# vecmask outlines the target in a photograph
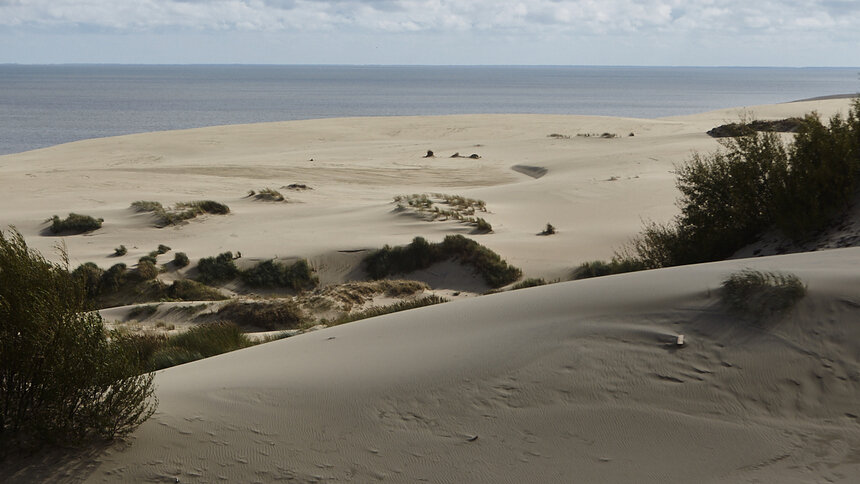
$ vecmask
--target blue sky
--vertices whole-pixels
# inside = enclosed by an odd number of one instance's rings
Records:
[[[0,63],[252,63],[293,64],[436,64],[665,65],[860,66],[860,0],[339,0],[0,0]]]

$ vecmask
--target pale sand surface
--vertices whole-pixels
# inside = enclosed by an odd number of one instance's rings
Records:
[[[265,482],[279,479],[414,482],[856,482],[860,474],[860,278],[856,270],[860,248],[701,265],[566,283],[465,300],[318,331],[162,371],[156,377],[160,411],[131,436],[128,448],[114,448],[80,461],[57,461],[10,476],[25,482],[34,476],[103,482]],[[63,241],[74,264],[91,260],[104,267],[120,261],[131,265],[162,242],[196,259],[232,249],[248,259],[307,256],[327,284],[355,278],[362,252],[342,252],[405,243],[420,234],[435,242],[448,233],[470,233],[469,227],[450,222],[429,222],[394,212],[393,195],[439,191],[486,200],[495,234],[471,236],[532,276],[563,278],[581,261],[607,257],[640,228],[642,219],[667,220],[676,212],[673,164],[719,145],[703,132],[738,117],[739,108],[697,115],[651,120],[575,116],[491,115],[323,120],[209,128],[85,141],[0,158],[0,223],[16,225],[32,246],[53,257],[52,246]],[[748,266],[796,272],[809,286],[809,296],[780,324],[757,331],[727,315],[717,303],[716,288],[728,272]],[[128,208],[134,200],[180,201],[212,198],[232,207],[229,216],[208,216],[179,227],[152,228],[149,218]],[[46,218],[72,211],[105,218],[104,228],[89,235],[58,238],[40,235]],[[751,107],[756,118],[780,118],[816,110],[825,115],[847,110],[847,99]],[[464,272],[443,265],[421,276],[434,287],[482,291]],[[307,192],[282,191],[293,203],[259,203],[244,197],[247,191],[299,182],[315,188]],[[547,169],[539,179],[511,168],[515,164]],[[559,229],[554,237],[535,236],[549,222]],[[481,160],[447,158],[455,152],[481,155]],[[669,344],[684,333],[689,345],[679,350]],[[126,257],[108,257],[122,243],[130,249]],[[575,136],[617,132],[617,139]],[[431,148],[438,157],[421,158]],[[547,138],[555,132],[571,139]]]

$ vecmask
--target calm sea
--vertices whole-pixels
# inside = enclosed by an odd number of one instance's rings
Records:
[[[242,123],[351,116],[418,115],[477,113],[532,113],[604,115],[648,118],[686,114],[727,107],[791,101],[810,97],[860,92],[857,68],[804,68],[535,67],[276,66],[154,66],[84,65],[38,66],[0,65],[0,154],[12,153],[83,139],[132,133]]]

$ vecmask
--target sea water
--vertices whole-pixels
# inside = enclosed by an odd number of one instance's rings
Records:
[[[214,65],[169,66],[145,65],[56,65],[44,66],[0,65],[0,154],[19,152],[77,140],[133,133],[243,123],[354,116],[425,115],[480,113],[530,113],[599,115],[650,118],[687,114],[728,107],[776,103],[827,95],[860,92],[857,68],[608,67],[464,66],[274,66]]]

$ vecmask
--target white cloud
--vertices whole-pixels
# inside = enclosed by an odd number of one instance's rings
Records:
[[[0,0],[0,25],[24,27],[99,29],[134,32],[167,29],[262,31],[308,31],[342,29],[389,32],[495,30],[511,33],[530,34],[548,29],[586,34],[710,31],[783,31],[842,28],[857,28],[860,23],[860,2],[839,0],[767,0],[752,2],[747,0],[451,0],[65,0]]]

